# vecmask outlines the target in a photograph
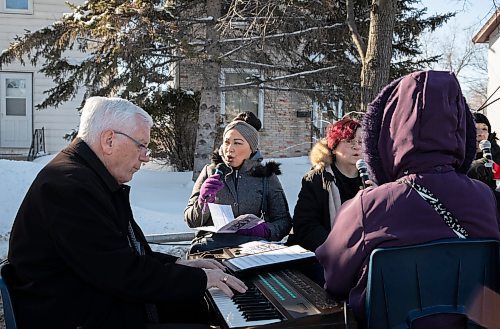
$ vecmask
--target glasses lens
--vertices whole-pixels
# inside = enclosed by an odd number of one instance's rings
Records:
[[[362,145],[362,141],[360,140],[351,139],[351,140],[346,141],[352,146],[360,146]]]

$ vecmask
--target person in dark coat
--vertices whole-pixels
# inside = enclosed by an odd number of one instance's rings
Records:
[[[210,260],[182,260],[176,257],[152,251],[133,216],[129,200],[130,187],[125,185],[149,158],[150,129],[153,123],[151,117],[140,108],[125,100],[117,98],[92,97],[87,100],[83,109],[77,138],[42,169],[32,184],[21,205],[14,222],[11,234],[8,255],[10,274],[6,279],[11,290],[18,328],[58,328],[62,329],[91,328],[147,328],[148,324],[168,322],[205,322],[203,312],[190,309],[196,304],[201,311],[206,288],[217,287],[232,297],[232,289],[242,292],[247,288],[240,280],[223,272],[222,265]],[[189,318],[182,318],[186,313],[189,309]],[[159,324],[154,328],[164,328]],[[173,327],[183,328],[181,324]]]
[[[361,157],[361,130],[358,122],[348,117],[328,126],[326,137],[314,145],[310,153],[312,168],[302,179],[302,184],[294,211],[293,221],[293,242],[313,251],[326,240],[341,204],[355,196],[362,187],[362,182],[355,164]]]
[[[458,82],[453,73],[437,71],[423,71],[412,73],[389,84],[369,106],[362,123],[364,152],[371,179],[379,186],[364,189],[340,208],[336,221],[325,243],[316,249],[316,256],[325,269],[326,290],[338,300],[348,300],[359,322],[363,322],[369,257],[374,248],[411,245],[447,238],[457,238],[458,234],[447,225],[441,215],[422,198],[409,184],[417,184],[427,189],[459,220],[459,224],[467,231],[470,238],[487,238],[500,240],[500,219],[496,211],[496,202],[492,191],[484,184],[467,177],[466,173],[476,153],[476,134],[473,118],[463,96]],[[464,328],[463,319],[450,316],[439,328]]]
[[[287,235],[291,228],[291,220],[287,200],[280,182],[277,176],[281,173],[278,164],[272,161],[263,164],[258,145],[259,139],[255,123],[251,124],[247,123],[244,118],[236,117],[234,121],[230,122],[224,130],[222,145],[212,159],[212,163],[205,166],[202,170],[196,181],[184,212],[184,219],[188,226],[194,228],[214,225],[207,203],[230,205],[235,218],[250,218],[254,220],[263,219],[261,223],[252,228],[239,230],[235,233],[216,233],[200,231],[192,244],[190,252],[194,253],[227,247],[233,247],[247,242],[260,240],[279,241]]]
[[[500,212],[500,190],[497,192],[497,183],[494,177],[494,170],[500,170],[500,147],[497,142],[496,132],[492,132],[490,123],[487,117],[481,113],[475,112],[473,115],[475,120],[476,130],[476,156],[467,174],[471,178],[479,180],[488,185],[494,192],[497,199],[497,205]],[[490,151],[493,159],[486,159],[483,153],[478,144],[484,140],[490,141],[491,147]]]

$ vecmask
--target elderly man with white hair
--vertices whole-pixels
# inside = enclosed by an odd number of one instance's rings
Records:
[[[129,200],[130,187],[125,185],[149,158],[150,131],[153,121],[145,111],[128,101],[118,98],[92,97],[87,100],[83,109],[77,138],[41,170],[24,198],[12,228],[5,281],[9,284],[19,328],[135,328],[208,328],[204,300],[205,289],[216,286],[232,297],[234,291],[245,292],[246,286],[239,279],[226,274],[220,264],[212,260],[182,260],[172,256],[152,251],[146,241],[142,231],[134,220]]]

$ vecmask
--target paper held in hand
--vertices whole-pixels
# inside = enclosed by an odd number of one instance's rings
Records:
[[[196,228],[200,230],[221,233],[234,233],[240,229],[249,229],[254,227],[263,222],[265,220],[256,216],[241,216],[235,219],[230,205],[225,205],[210,203],[208,203],[212,219],[214,226],[205,226]]]

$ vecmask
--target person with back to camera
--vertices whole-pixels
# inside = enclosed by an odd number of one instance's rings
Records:
[[[208,312],[203,298],[207,288],[218,287],[231,297],[234,291],[245,292],[247,287],[238,279],[224,273],[222,265],[213,260],[182,260],[174,256],[152,251],[133,216],[129,200],[130,187],[125,185],[149,158],[150,131],[153,121],[145,111],[126,100],[118,98],[92,97],[87,99],[83,108],[77,138],[42,169],[33,182],[18,211],[11,233],[5,279],[11,292],[18,328],[53,328],[57,329],[96,328],[128,328],[132,329],[151,328],[208,328]]]
[[[488,185],[495,193],[497,201],[497,207],[500,212],[500,191],[497,191],[497,184],[494,178],[493,170],[498,170],[500,163],[500,147],[497,142],[496,133],[491,131],[491,126],[487,117],[481,113],[475,112],[473,114],[475,121],[477,134],[476,135],[476,156],[467,174],[470,177],[481,181]],[[492,158],[488,160],[480,146],[481,141],[486,141],[490,142],[490,146],[489,150]]]
[[[231,205],[235,219],[263,217],[265,221],[250,229],[241,229],[234,233],[213,233],[200,231],[192,244],[190,253],[194,253],[227,247],[232,247],[246,242],[259,240],[280,241],[289,233],[291,226],[291,220],[285,194],[277,176],[281,173],[278,163],[271,161],[263,165],[258,146],[258,132],[254,126],[256,122],[247,123],[248,115],[240,115],[227,125],[223,134],[223,144],[215,154],[212,163],[203,168],[196,182],[184,213],[184,219],[189,227],[197,227],[214,225],[207,206],[208,202]],[[216,169],[221,170],[223,174],[215,173]]]
[[[471,238],[487,238],[500,240],[500,219],[496,211],[495,198],[491,190],[485,185],[465,176],[476,153],[476,136],[473,118],[461,92],[459,84],[453,73],[437,71],[421,71],[412,73],[389,83],[369,106],[363,120],[363,150],[371,178],[378,186],[364,189],[340,208],[334,225],[325,243],[316,249],[316,256],[325,269],[325,288],[335,299],[348,300],[359,323],[363,323],[369,256],[374,249],[383,247],[413,245],[431,241],[467,235]],[[412,328],[466,328],[466,319],[459,315],[438,315],[420,319],[412,324]],[[416,190],[426,188],[459,222],[460,227],[456,233],[432,206],[423,199]],[[464,190],[468,197],[463,199]]]
[[[293,242],[313,251],[325,241],[333,225],[338,210],[342,203],[354,197],[362,187],[362,182],[355,163],[360,159],[362,154],[361,146],[361,128],[358,122],[350,118],[346,118],[331,124],[327,128],[326,137],[314,145],[310,153],[312,168],[302,179],[302,185],[294,211],[293,221]]]

